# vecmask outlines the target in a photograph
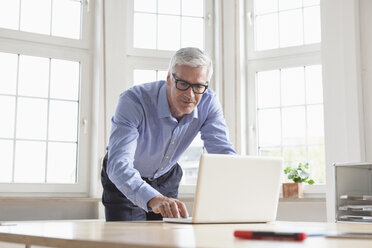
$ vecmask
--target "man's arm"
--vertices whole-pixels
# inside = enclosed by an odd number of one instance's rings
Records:
[[[107,167],[107,173],[110,179],[123,194],[136,205],[148,211],[147,202],[156,196],[161,194],[145,182],[142,179],[138,171],[134,167],[133,163],[137,145],[137,140],[139,135],[138,130],[143,118],[143,111],[140,105],[132,98],[135,97],[124,93],[120,98],[114,117],[112,119],[112,126],[110,139],[108,149],[109,156]]]
[[[228,128],[225,121],[223,114],[222,108],[215,94],[214,96],[213,94],[210,105],[208,109],[207,117],[205,121],[200,130],[201,134],[201,138],[204,142],[204,145],[208,153],[223,154],[236,154],[236,153],[228,137]]]

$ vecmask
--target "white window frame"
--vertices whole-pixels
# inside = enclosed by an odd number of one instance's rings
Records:
[[[127,18],[126,20],[128,33],[127,34],[127,55],[129,56],[155,58],[163,58],[167,59],[169,64],[169,60],[174,53],[174,51],[170,51],[150,49],[134,48],[133,45],[133,34],[134,36],[133,28],[134,22],[133,24],[134,16],[134,0],[129,0],[127,6]],[[204,14],[206,22],[204,26],[205,34],[205,50],[211,57],[213,54],[213,22],[212,18],[213,14],[213,0],[205,0],[204,10]]]
[[[91,76],[92,57],[90,49],[94,7],[91,2],[89,7],[87,1],[82,1],[82,29],[81,40],[70,39],[40,34],[0,28],[0,52],[41,57],[66,60],[76,61],[80,63],[80,86],[78,130],[77,165],[77,169],[76,174],[77,182],[72,184],[64,183],[0,183],[0,196],[73,196],[80,197],[87,196],[89,189],[89,172],[91,144],[90,142],[91,132],[90,123],[92,119],[91,108],[92,97]]]
[[[258,155],[257,137],[256,96],[256,88],[255,84],[256,78],[256,73],[260,71],[278,69],[282,68],[303,66],[319,64],[321,65],[321,43],[282,48],[260,51],[254,51],[254,26],[252,18],[253,14],[253,0],[248,0],[246,6],[247,20],[246,31],[247,51],[247,61],[246,65],[247,77],[247,89],[246,93],[247,99],[247,127],[248,133],[246,143],[247,141],[247,153],[250,155]],[[326,185],[304,185],[305,197],[325,197]]]

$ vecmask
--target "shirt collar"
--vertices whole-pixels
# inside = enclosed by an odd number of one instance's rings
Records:
[[[167,97],[167,91],[166,82],[161,88],[159,93],[158,96],[157,107],[159,115],[159,119],[160,118],[172,117]],[[191,120],[195,118],[196,120],[198,117],[198,109],[197,107],[189,114],[185,115],[182,119],[185,119],[186,122],[190,122]]]
[[[161,86],[160,91],[158,95],[157,103],[157,107],[159,115],[159,118],[171,117],[171,114],[168,102],[166,91],[166,83],[164,83],[162,87]]]

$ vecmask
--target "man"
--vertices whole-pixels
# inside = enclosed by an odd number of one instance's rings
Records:
[[[177,162],[199,131],[205,147],[209,153],[234,154],[235,152],[227,136],[227,130],[222,111],[216,95],[212,90],[208,89],[209,82],[213,73],[212,62],[208,55],[197,48],[183,48],[176,52],[171,60],[166,81],[162,80],[133,87],[121,94],[117,108],[112,120],[112,126],[110,140],[107,148],[108,152],[104,160],[101,179],[103,187],[102,201],[105,207],[106,221],[143,220],[160,220],[164,217],[187,217],[188,213],[184,203],[177,199],[179,183],[182,177],[182,170]]]

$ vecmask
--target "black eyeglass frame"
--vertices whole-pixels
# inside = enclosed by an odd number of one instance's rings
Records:
[[[185,91],[189,89],[191,86],[193,91],[196,94],[204,94],[208,88],[208,85],[202,84],[193,84],[187,81],[182,79],[178,79],[175,75],[175,73],[172,73],[172,75],[175,81],[176,87],[177,89],[181,91]],[[187,88],[183,89],[178,88],[178,82],[181,82],[187,84],[188,86]],[[196,92],[194,88],[194,87],[198,87],[196,86],[201,86],[205,87],[203,92]]]

